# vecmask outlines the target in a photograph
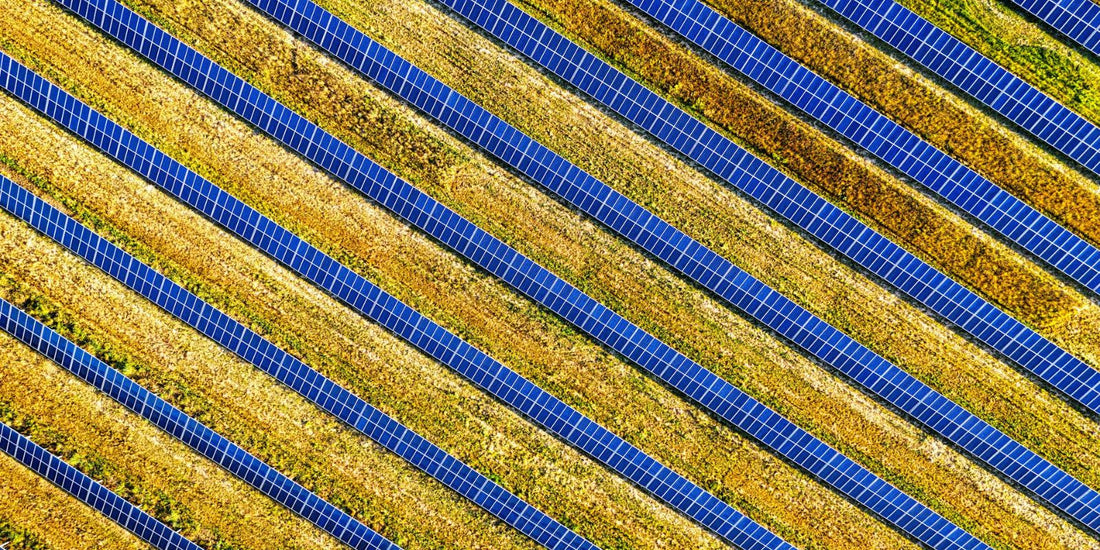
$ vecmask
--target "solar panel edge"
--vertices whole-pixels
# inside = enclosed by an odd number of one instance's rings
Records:
[[[32,441],[7,424],[0,421],[0,449],[19,463],[71,496],[99,512],[153,547],[164,550],[200,550],[199,546],[107,488],[63,460]]]

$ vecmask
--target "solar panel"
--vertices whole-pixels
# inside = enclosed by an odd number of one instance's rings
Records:
[[[399,190],[383,194],[378,200],[393,209],[400,205],[393,195],[412,196],[418,207],[407,218],[469,257],[470,248],[488,247],[493,253],[482,265],[580,327],[699,402],[715,413],[752,434],[757,426],[745,417],[738,417],[735,409],[725,408],[725,403],[715,403],[712,394],[721,395],[717,390],[728,391],[733,398],[740,399],[743,394],[713,374],[674,351],[544,270],[527,272],[535,274],[524,280],[522,270],[501,270],[504,265],[537,266],[502,243],[481,232],[474,236],[473,245],[467,241],[454,242],[449,227],[458,227],[464,231],[481,231],[459,217],[439,218],[450,211],[382,169],[323,131],[248,85],[229,73],[204,76],[206,69],[185,65],[176,65],[176,74],[231,109],[245,98],[250,102],[260,102],[260,107],[245,118],[340,177],[372,196],[371,186],[379,185],[372,176],[355,183],[358,170],[354,165],[358,163],[371,167],[370,171],[384,174],[383,189],[395,184],[402,185]],[[891,397],[894,403],[907,407],[929,424],[941,422],[941,433],[947,433],[962,429],[978,431],[987,427],[1008,442],[1002,451],[1014,452],[1022,447],[890,364],[861,347],[847,348],[842,341],[838,344],[830,339],[835,336],[847,337],[819,322],[833,332],[820,337],[821,327],[807,337],[812,340],[807,348],[825,359],[837,349],[846,349],[853,356],[861,359],[860,349],[880,362],[863,368],[842,361],[840,367],[848,367],[848,372],[872,389],[878,382],[880,394],[886,395],[896,387],[904,387],[903,391],[893,393]],[[802,330],[811,315],[779,295],[775,294],[762,300],[755,296],[752,308],[765,322],[794,330]],[[430,87],[445,96],[448,102],[457,102],[465,98],[430,81],[413,67],[407,64],[384,77],[394,86],[420,97],[426,97],[418,91]],[[884,517],[897,506],[896,502],[883,503],[857,485],[832,484],[843,492],[861,494],[865,505],[880,512]],[[378,46],[351,36],[344,44],[356,44],[359,51],[372,51],[383,59],[401,61],[398,57]],[[295,128],[295,133],[314,136],[292,143],[280,135],[284,128]],[[518,140],[521,135],[513,129],[505,131],[498,127],[484,133],[507,136]],[[911,397],[915,392],[932,406],[928,408],[910,405]],[[768,441],[765,436],[759,438],[774,449],[791,458],[792,449],[783,449]],[[550,286],[552,293],[539,295],[538,285]],[[865,371],[884,367],[886,371],[883,376],[876,372],[868,376]],[[792,322],[795,314],[807,316],[800,324]],[[240,90],[239,96],[224,92],[223,89]],[[160,53],[152,50],[145,55],[155,59]],[[813,349],[814,341],[823,343],[824,348]],[[311,25],[323,29],[314,22],[303,26],[308,31]],[[814,464],[799,463],[813,471]],[[589,307],[595,315],[583,316]],[[947,407],[950,412],[941,414],[941,407]],[[491,115],[476,115],[480,121]],[[814,472],[824,479],[828,473]],[[767,289],[757,281],[750,280],[754,284]],[[398,79],[397,74],[404,74],[405,80]],[[321,15],[315,5],[313,14]],[[172,46],[168,51],[185,46]],[[760,302],[767,306],[758,310]],[[313,4],[301,3],[306,8]],[[965,436],[957,436],[957,442]]]
[[[294,271],[447,366],[666,503],[745,550],[794,548],[717,498],[427,318],[315,248],[7,56],[0,53],[0,77],[8,91]],[[55,230],[48,225],[35,226],[166,310],[265,370],[374,438],[380,413],[215,309],[128,255],[116,253],[111,257],[82,242],[65,243],[83,226]],[[456,461],[441,466],[434,446],[406,429],[399,439],[382,432],[376,440],[469,497],[501,519],[550,548],[596,548],[592,544]],[[769,422],[774,413],[749,409],[758,422]],[[848,474],[828,465],[838,479]],[[194,54],[175,51],[197,63]],[[248,109],[255,109],[257,96],[252,96]],[[830,449],[819,453],[827,457],[837,454]],[[809,453],[814,447],[799,447],[801,453]],[[148,32],[145,37],[154,41],[158,36]],[[470,472],[457,478],[454,471]]]
[[[1013,0],[1011,1],[1029,13],[1043,21],[1094,54],[1100,55],[1100,5],[1090,0],[1060,0],[1056,2],[1049,0]]]
[[[633,5],[766,88],[912,178],[1036,256],[1095,291],[1100,293],[1100,250],[911,132],[845,92],[697,0],[629,0]]]
[[[0,422],[0,449],[21,464],[109,518],[154,547],[163,550],[202,550],[198,546],[156,519],[33,442],[8,425]]]
[[[760,424],[752,409],[760,404],[715,375],[627,321],[443,206],[266,96],[253,93],[233,75],[218,75],[213,78],[227,89],[241,89],[239,96],[211,93],[214,98],[230,109],[246,97],[259,107],[249,121],[276,137],[283,128],[294,128],[296,133],[315,137],[294,143],[283,137],[283,142],[377,200],[584,330],[706,406],[709,410],[748,432],[775,450],[796,461],[838,489],[885,515],[907,509],[930,525],[935,540],[952,536],[958,529],[945,520],[833,450],[828,448],[829,459],[825,465],[816,460],[826,452],[804,453],[804,444],[782,445],[787,441],[814,441],[810,435],[778,416],[775,424]],[[198,78],[202,71],[188,71],[179,65],[179,73],[201,89],[208,81]],[[836,472],[847,470],[867,477],[866,481],[851,483],[849,477],[836,477]],[[377,50],[378,55],[400,60],[384,50]],[[365,171],[355,168],[356,163],[371,167]],[[913,529],[923,529],[922,523],[913,523]],[[369,176],[371,172],[383,175],[376,178]]]
[[[224,347],[285,384],[317,405],[470,500],[512,524],[526,525],[523,532],[548,548],[573,549],[596,549],[593,545],[414,432],[199,298],[10,180],[0,175],[0,206],[110,275]],[[306,518],[323,527],[334,524],[334,536],[354,547],[390,547],[387,541],[325,502],[311,496],[305,502],[296,497],[290,504],[301,502],[315,517]],[[110,382],[123,389],[122,396],[140,396],[149,402],[164,403],[148,410],[154,412],[170,406],[112,369],[103,374],[86,370],[75,373],[85,379],[90,371],[99,384]],[[182,434],[189,445],[195,430],[189,423],[172,434]],[[122,403],[143,415],[148,414],[139,401]],[[282,475],[273,471],[256,479],[273,480]],[[227,442],[230,458],[241,455],[231,443]],[[200,425],[212,439],[221,437]],[[217,462],[203,447],[199,452]],[[166,425],[151,417],[154,423],[167,430]],[[258,462],[251,459],[243,460],[246,465]],[[242,470],[226,467],[236,475]],[[71,363],[58,360],[67,369]],[[299,488],[291,492],[304,493],[305,489]],[[120,394],[103,389],[114,397]]]
[[[944,31],[892,0],[819,0],[825,5],[892,46],[987,106],[1020,126],[1047,144],[1080,163],[1095,174],[1100,174],[1100,129]],[[1085,285],[1094,289],[1095,279]]]
[[[189,447],[352,548],[367,550],[399,550],[398,546],[231,442],[101,361],[70,341],[5,300],[0,299],[0,325],[5,331],[185,444]],[[21,207],[26,212],[39,205],[37,215],[64,216],[57,210],[47,214],[40,206],[46,204],[36,198],[38,205],[25,204]],[[17,185],[0,175],[0,185],[6,188]],[[20,188],[27,196],[34,196]]]

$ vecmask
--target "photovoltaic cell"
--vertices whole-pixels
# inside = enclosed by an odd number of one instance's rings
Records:
[[[294,271],[447,366],[671,506],[745,550],[794,548],[739,512],[411,308],[309,244],[5,55],[0,53],[0,81],[14,95]],[[71,249],[200,331],[278,377],[315,402],[366,433],[376,433],[377,410],[364,413],[365,403],[290,357],[218,311],[128,256],[116,261],[99,254],[83,255],[80,245]],[[592,544],[480,475],[456,476],[453,472],[466,467],[458,463],[444,469],[433,459],[422,457],[439,450],[406,429],[400,439],[381,432],[377,440],[465,495],[501,519],[550,548],[596,548]],[[140,40],[171,40],[180,45],[163,50],[197,65],[198,55],[151,25]],[[741,414],[755,415],[763,430],[773,430],[772,412],[750,409]],[[117,32],[126,33],[141,19],[130,11],[128,26],[110,25]],[[259,92],[250,93],[244,109],[256,113]],[[373,177],[393,177],[359,163],[357,169],[369,170]],[[63,239],[68,232],[62,231],[55,238]]]
[[[702,367],[689,361],[663,344],[585,296],[548,272],[526,271],[535,275],[522,280],[523,271],[518,272],[506,270],[501,266],[528,263],[532,269],[540,268],[459,217],[443,219],[438,225],[433,220],[442,219],[423,212],[448,213],[447,209],[399,180],[393,179],[399,185],[403,185],[398,193],[406,196],[415,192],[415,202],[421,210],[414,210],[405,217],[472,259],[481,258],[480,264],[568,319],[575,324],[660,377],[719,415],[752,434],[752,429],[759,427],[743,418],[739,418],[729,410],[721,410],[721,406],[715,406],[711,393],[720,394],[715,390],[730,391],[732,396],[740,398],[743,394]],[[246,119],[277,137],[282,127],[272,120],[282,120],[284,114],[293,121],[288,125],[298,129],[298,133],[321,137],[308,139],[296,143],[286,143],[370,196],[378,190],[372,191],[367,177],[367,184],[354,176],[355,171],[332,159],[351,159],[351,163],[360,162],[366,165],[377,166],[320,129],[261,94],[257,95],[270,106],[259,109],[257,115]],[[948,431],[948,427],[954,430],[975,418],[926,387],[920,386],[926,392],[930,392],[936,399],[932,400],[936,406],[942,406],[945,401],[952,407],[950,413],[962,412],[962,417],[940,417],[939,412],[927,414],[924,420],[931,423],[938,422],[943,418],[948,420],[941,427],[942,432]],[[212,92],[207,81],[202,78],[203,70],[182,71],[188,65],[176,66],[175,74],[190,82],[230,108],[241,101],[230,96],[219,97],[216,86]],[[829,482],[849,494],[853,492],[863,495],[864,503],[885,517],[901,503],[895,500],[885,504],[864,493],[860,485],[846,485]],[[908,389],[893,394],[895,403],[904,402],[911,397],[907,384],[908,380],[920,384],[910,377],[901,379],[889,378],[880,389],[884,392],[896,386]],[[460,227],[475,235],[475,246],[471,247],[470,242],[447,240],[454,237],[445,231],[437,232],[440,227]],[[779,314],[773,315],[767,308],[758,312],[765,322],[782,322],[790,319],[789,315],[795,311],[781,308],[771,310]],[[563,296],[560,292],[540,295],[540,291],[531,292],[531,288],[549,282],[551,288],[570,290],[570,295]],[[406,85],[395,79],[391,83],[416,96],[417,86],[407,84],[413,78],[405,78]],[[478,256],[477,247],[491,240],[493,244],[489,247],[493,250],[489,257]],[[588,315],[578,314],[574,309],[577,303],[593,307],[595,315]],[[400,206],[400,201],[386,202],[388,195],[384,194],[377,199],[393,209]],[[766,435],[757,437],[783,454],[790,456],[790,449],[786,452],[766,439]],[[403,61],[383,49],[375,52],[392,61]],[[429,83],[428,76],[414,77],[421,85]],[[600,322],[609,320],[610,328],[601,332]],[[826,339],[824,345],[842,349],[844,347]],[[508,135],[498,129],[482,134]],[[815,472],[820,478],[828,480],[828,473]],[[456,100],[463,99],[460,95],[451,93],[448,97]],[[262,115],[268,111],[281,113],[273,117]],[[989,425],[979,422],[968,427]],[[897,368],[882,361],[887,366],[897,372]],[[358,43],[369,51],[367,43]],[[242,90],[251,88],[242,82]],[[346,176],[346,172],[353,172],[353,178]],[[922,526],[910,524],[911,528],[917,529]],[[525,137],[515,132],[516,139]],[[818,354],[830,352],[824,350],[817,350]],[[415,68],[410,66],[407,70],[411,73]],[[814,473],[813,465],[806,467]],[[789,302],[779,303],[785,308]],[[1004,438],[1012,444],[1018,446],[1008,438]],[[930,532],[942,531],[934,529]]]
[[[1011,0],[1017,5],[1079,44],[1094,54],[1100,55],[1100,5],[1090,0]]]
[[[1080,163],[1095,174],[1100,174],[1100,128],[1094,125],[944,31],[892,0],[818,0],[823,4],[895,48],[1056,149]],[[1095,289],[1092,282],[1085,285]]]
[[[758,83],[925,186],[930,190],[983,222],[999,233],[1094,291],[1100,292],[1100,250],[909,131],[816,74],[697,0],[629,0],[633,5]],[[998,310],[997,318],[1007,316]]]
[[[591,544],[433,444],[268,341],[8,179],[0,175],[0,206],[197,330],[276,379],[452,489],[520,529],[548,548],[573,549],[596,549]],[[250,483],[354,548],[398,548],[387,540],[281,475],[115,371],[107,367],[74,346],[57,344],[59,336],[43,337],[19,328],[27,323],[21,322],[4,328],[41,352],[40,341],[56,345],[43,353],[221,465]],[[7,314],[19,320],[26,316],[22,312],[6,314],[0,305],[0,320]],[[79,361],[55,354],[72,353]],[[30,337],[38,338],[39,345],[26,339]],[[49,334],[44,327],[36,333]]]
[[[201,550],[200,547],[81,472],[28,439],[8,425],[0,422],[0,449],[21,464],[109,518],[154,547],[163,550]]]
[[[351,548],[367,550],[399,550],[398,546],[295,482],[104,363],[73,343],[8,302],[0,299],[0,326],[11,335],[133,411],[261,492],[309,521]],[[33,196],[6,178],[0,177],[0,187],[15,186],[25,194]],[[38,215],[64,216],[58,211],[34,213]],[[28,213],[33,206],[26,204],[19,208]],[[46,204],[38,199],[38,205]]]

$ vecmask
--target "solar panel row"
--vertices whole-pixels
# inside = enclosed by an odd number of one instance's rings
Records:
[[[26,467],[117,523],[154,547],[163,550],[200,550],[200,547],[81,472],[28,439],[8,425],[0,422],[0,449]]]
[[[0,54],[0,80],[19,98],[283,264],[447,366],[681,512],[745,549],[793,548],[733,508],[437,324],[193,172],[7,56]],[[591,544],[555,522],[549,524],[542,514],[495,484],[484,484],[483,506],[503,520],[550,548],[595,548]],[[240,334],[244,329],[213,308],[204,309],[215,321],[197,315],[193,310],[204,305],[192,295],[182,295],[182,300],[157,292],[144,281],[157,276],[151,271],[127,284],[183,319],[192,319],[199,331],[220,333],[227,324]],[[356,412],[346,391],[340,399],[332,397],[339,390],[332,382],[322,378],[314,385],[299,385],[308,397],[337,411]],[[120,39],[178,44],[173,37],[150,26],[137,33],[118,23],[111,25]],[[199,63],[199,55],[179,44],[161,52],[180,52],[180,62]],[[253,333],[245,333],[246,359],[259,357],[246,346],[259,345]],[[444,471],[441,480],[468,489],[470,484]],[[117,277],[124,275],[124,264],[108,266],[107,271]],[[245,108],[253,112],[259,96],[254,94]],[[405,444],[382,437],[379,442],[405,448]],[[130,11],[130,25],[143,21]],[[105,261],[96,254],[89,261]],[[424,441],[413,452],[429,445]],[[356,427],[367,421],[359,418]]]
[[[915,289],[916,296],[950,312],[966,308],[981,311],[979,298],[865,226],[764,163],[504,0],[439,0],[457,12],[611,108],[815,234],[830,245],[904,288]],[[738,307],[757,318],[980,459],[1061,510],[1095,529],[1100,528],[1099,494],[801,308],[738,269],[724,259],[613,192],[600,190],[601,197],[609,197],[593,215],[615,211],[607,224]],[[1035,371],[1096,410],[1100,397],[1096,387],[1084,385],[1083,380],[1095,380],[1098,373],[1051,344],[1048,359],[1067,358],[1084,370],[1059,368],[1061,362],[1053,361]],[[1044,340],[1032,331],[1008,350],[1011,357],[1039,347]],[[975,318],[961,326],[974,331]],[[1007,344],[1009,336],[1001,335],[999,344]],[[1003,324],[991,326],[988,331],[1003,329]]]
[[[467,221],[276,102],[261,98],[259,110],[247,120],[276,137],[284,127],[296,128],[296,133],[312,137],[296,144],[284,139],[285,143],[371,197],[375,199],[600,340],[706,406],[711,411],[743,429],[885,517],[900,518],[934,542],[953,541],[956,535],[965,539],[970,537],[942,518],[803,431],[710,372],[701,367]],[[309,35],[341,21],[329,15],[320,28],[300,12],[276,1],[260,5],[266,9],[279,9]],[[230,108],[237,99],[210,87],[211,81],[201,78],[202,70],[188,72],[179,67],[172,71]],[[390,53],[390,60],[412,70],[407,63]],[[223,82],[226,88],[246,87],[246,83]],[[358,163],[370,167],[366,172],[354,168]],[[820,444],[819,450],[807,449],[807,443]],[[368,176],[372,171],[384,174],[381,179]],[[374,50],[379,58],[385,49]],[[759,408],[760,414],[745,413]],[[354,32],[344,24],[344,30]]]
[[[398,546],[231,442],[101,361],[8,302],[0,299],[0,326],[10,334],[182,442],[189,447],[352,548],[366,550],[399,550]],[[25,215],[41,217],[44,222],[49,217],[70,219],[35,197],[34,204],[22,203],[14,207]],[[6,178],[0,177],[0,184],[6,208],[12,199],[10,186],[15,186],[27,196],[34,197]],[[122,251],[114,247],[88,248],[90,253],[109,254],[117,258]],[[89,232],[80,225],[82,232]]]
[[[1060,0],[1056,2],[1049,0],[1011,0],[1016,4],[1073,40],[1094,54],[1100,55],[1100,5],[1090,0]]]
[[[462,15],[483,20],[492,33],[534,60],[709,169],[714,174],[757,199],[825,243],[972,334],[1083,406],[1100,413],[1100,373],[855,219],[620,72],[590,54],[504,0],[491,0],[486,4],[468,1],[442,0]],[[712,291],[736,303],[730,283],[745,274],[734,265],[592,177],[551,155],[529,160],[535,173],[559,168],[550,179],[554,191]],[[523,141],[526,137],[501,123],[487,125],[486,133]],[[525,145],[527,151],[541,152],[545,148]],[[506,158],[521,158],[522,149]],[[772,322],[765,321],[774,329],[784,332]]]
[[[1095,291],[1100,292],[1100,250],[911,132],[845,92],[697,0],[630,0],[633,5],[734,68],[922,184],[935,193],[988,225],[1020,246]],[[997,310],[990,322],[996,324],[1005,314]]]
[[[282,382],[317,405],[462,495],[508,522],[549,548],[595,549],[591,544],[452,456],[255,333],[16,184],[0,176],[0,207],[13,214],[226,348]],[[383,540],[356,522],[341,540]],[[327,518],[341,519],[340,512],[321,501],[308,509],[317,511],[322,526],[328,525]],[[134,388],[126,392],[149,392]],[[302,493],[305,489],[297,488],[292,494]],[[153,394],[144,399],[158,399]]]
[[[1100,129],[944,31],[892,0],[818,0],[825,5],[903,53],[1056,149],[1080,163],[1094,173],[1100,174]]]

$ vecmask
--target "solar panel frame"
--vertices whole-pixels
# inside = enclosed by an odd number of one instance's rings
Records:
[[[698,0],[629,0],[630,4],[720,60],[732,69],[754,81],[921,184],[928,190],[979,220],[991,229],[1042,260],[1055,269],[1100,294],[1100,250],[963,164],[731,21]]]
[[[991,109],[1010,120],[1038,139],[1069,157],[1093,173],[1100,175],[1100,128],[1085,119],[946,32],[892,0],[817,0],[822,4],[888,44]],[[1091,288],[1095,281],[1091,280],[1087,286]]]
[[[0,53],[0,72],[6,88],[31,106],[197,210],[370,319],[378,323],[581,450],[670,505],[740,547],[749,550],[769,548],[788,549],[793,547],[723,502],[474,347],[438,325],[309,244],[98,113],[7,56]],[[536,540],[547,539],[531,522],[492,500],[481,506]],[[556,539],[543,544],[552,548],[595,548],[590,543],[566,528],[569,543]],[[250,92],[241,109],[254,113],[258,92]],[[202,302],[195,299],[179,307],[189,316]],[[202,332],[218,326],[200,317],[194,326]],[[172,63],[201,62],[194,54],[184,53]],[[104,270],[118,278],[125,270],[115,264]],[[507,491],[494,484],[488,492],[492,499]],[[134,285],[132,289],[143,293],[144,285]],[[408,449],[407,443],[398,442],[397,449]],[[318,392],[314,387],[307,391],[307,398]],[[131,38],[148,39],[138,33]],[[212,309],[210,315],[225,315]],[[116,32],[126,27],[115,25]]]
[[[352,548],[363,550],[401,550],[398,546],[217,433],[96,358],[78,346],[5,300],[0,299],[0,328],[23,343],[105,394],[259,491]],[[42,222],[48,222],[47,216],[64,216],[35,197],[35,201],[15,207],[28,214],[42,216]],[[0,175],[0,191],[5,197],[5,209],[9,204],[11,186],[15,186],[29,196],[34,197],[6,178]],[[105,247],[97,252],[117,256],[121,249]]]
[[[24,466],[75,498],[107,517],[152,546],[161,550],[202,550],[197,545],[61,459],[35,443],[5,423],[0,422],[0,450]]]

